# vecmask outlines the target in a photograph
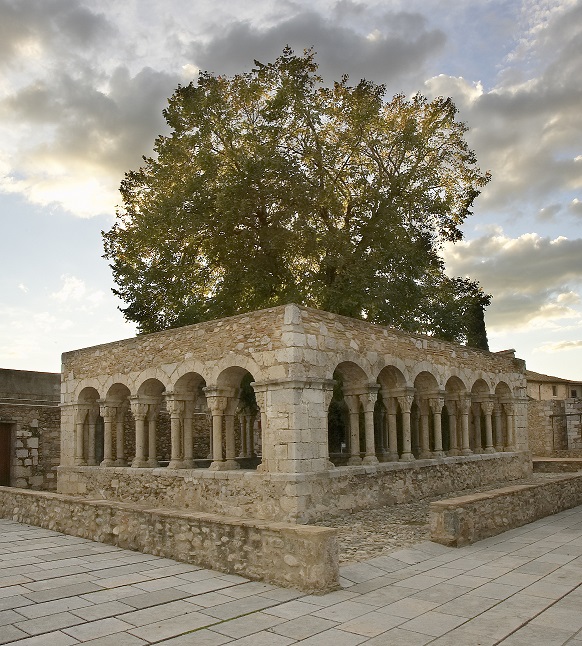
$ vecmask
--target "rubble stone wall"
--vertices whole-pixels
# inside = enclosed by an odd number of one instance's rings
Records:
[[[304,526],[236,518],[226,516],[179,510],[152,508],[119,502],[86,500],[64,495],[41,492],[18,491],[12,488],[0,487],[0,517],[88,539],[169,558],[286,587],[294,587],[308,593],[323,593],[339,588],[339,568],[337,530],[331,528]]]

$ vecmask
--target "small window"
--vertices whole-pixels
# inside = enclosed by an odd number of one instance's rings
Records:
[[[553,396],[557,396],[557,386],[553,385],[552,388],[552,394]]]
[[[571,392],[571,396],[572,398],[576,398],[578,397],[578,393],[576,389],[572,389]]]

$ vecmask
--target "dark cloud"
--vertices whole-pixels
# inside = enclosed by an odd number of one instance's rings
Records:
[[[535,320],[539,322],[573,315],[572,306],[580,302],[579,290],[582,285],[582,239],[550,238],[531,233],[523,235],[515,239],[506,237],[502,232],[497,231],[470,241],[461,243],[447,249],[447,265],[451,274],[471,277],[480,281],[484,289],[494,295],[493,303],[488,312],[488,324],[493,328],[517,327],[524,326]]]
[[[321,72],[327,82],[340,78],[346,72],[355,83],[364,77],[379,82],[393,82],[408,74],[419,78],[426,63],[441,51],[446,41],[445,35],[437,29],[429,29],[425,18],[419,14],[384,12],[379,14],[353,2],[339,2],[330,16],[307,10],[269,26],[259,26],[246,22],[233,22],[220,28],[214,38],[204,44],[192,43],[190,54],[198,67],[213,72],[231,74],[250,68],[254,60],[269,61],[277,57],[287,43],[298,53],[311,46],[316,50]]]
[[[0,0],[0,63],[7,64],[26,47],[43,50],[50,48],[52,54],[56,50],[74,47],[84,49],[103,42],[114,34],[116,30],[103,14],[93,12],[74,0]]]

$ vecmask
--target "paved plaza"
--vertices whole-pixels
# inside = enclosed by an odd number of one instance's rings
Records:
[[[582,646],[582,506],[458,550],[426,542],[366,561],[341,567],[343,589],[323,596],[312,596],[169,560],[114,547],[0,519],[0,644],[62,646],[82,643],[94,646],[135,646],[162,643],[166,646],[218,646],[226,643],[241,646],[282,646],[298,643],[308,646],[349,646],[363,644],[380,646],[527,646]]]

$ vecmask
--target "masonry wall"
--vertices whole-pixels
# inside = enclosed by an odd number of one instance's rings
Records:
[[[582,456],[582,399],[571,398],[564,400],[529,400],[527,405],[528,413],[528,425],[529,445],[532,455],[542,457],[578,457]]]
[[[264,473],[253,471],[231,471],[187,470],[78,467],[59,467],[59,492],[79,496],[91,499],[100,498],[162,507],[167,506],[237,517],[300,523],[309,523],[330,515],[363,509],[372,509],[392,504],[408,502],[435,495],[523,478],[531,474],[531,462],[524,453],[502,453],[498,454],[446,458],[438,460],[418,460],[412,463],[381,463],[377,465],[339,467],[322,473],[302,474]]]

